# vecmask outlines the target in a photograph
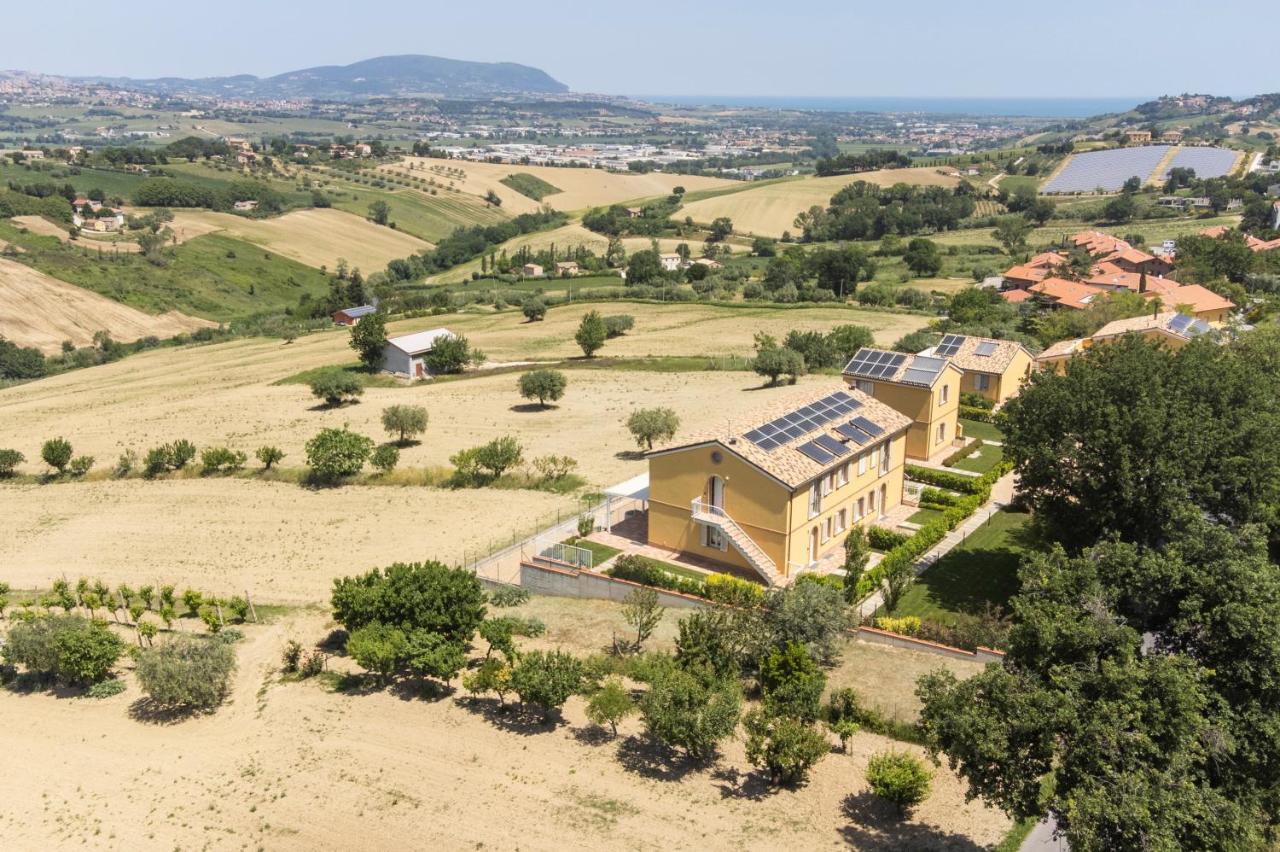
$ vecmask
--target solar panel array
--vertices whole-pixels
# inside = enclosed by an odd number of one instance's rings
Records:
[[[1091,192],[1097,190],[1118,192],[1129,178],[1136,177],[1145,182],[1171,148],[1167,145],[1146,146],[1080,153],[1075,155],[1055,177],[1044,186],[1042,192],[1049,193]]]
[[[870,349],[860,349],[846,367],[844,372],[866,378],[882,378],[894,374],[908,356],[904,354]]]
[[[916,355],[901,376],[899,380],[900,382],[930,386],[947,363],[943,358]]]
[[[998,344],[993,341],[984,341],[979,343],[975,349],[975,355],[984,357],[988,357],[993,354],[998,348]]]
[[[839,391],[822,399],[804,406],[744,434],[745,438],[763,450],[772,450],[812,432],[860,408],[862,404],[843,391]]]
[[[1173,168],[1192,168],[1198,178],[1213,178],[1226,176],[1231,170],[1237,158],[1237,152],[1213,147],[1186,147],[1177,152],[1161,177],[1166,179]]]
[[[821,434],[812,440],[795,448],[800,452],[815,461],[824,465],[836,459],[853,452],[839,441],[825,434]]]
[[[1182,335],[1189,336],[1206,333],[1210,330],[1210,326],[1203,321],[1185,314],[1178,314],[1168,322],[1168,329]]]
[[[952,357],[958,352],[965,340],[965,337],[961,335],[945,335],[935,349],[935,354],[942,357]]]

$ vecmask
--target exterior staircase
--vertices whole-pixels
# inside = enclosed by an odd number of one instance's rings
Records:
[[[752,568],[765,579],[770,586],[786,585],[786,580],[778,572],[774,562],[734,520],[720,507],[707,504],[700,498],[695,498],[691,505],[692,518],[696,522],[717,528],[724,534],[729,542],[743,557]]]

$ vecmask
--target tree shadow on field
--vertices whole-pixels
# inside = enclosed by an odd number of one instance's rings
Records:
[[[321,412],[341,409],[346,407],[359,405],[361,400],[345,400],[333,404],[323,401],[306,409],[312,412]]]
[[[619,746],[617,752],[618,761],[624,769],[649,779],[672,782],[681,780],[689,774],[703,768],[702,764],[655,740],[633,736],[626,738]]]
[[[935,826],[908,821],[900,816],[897,807],[868,791],[847,796],[842,803],[842,813],[853,823],[838,830],[842,839],[853,848],[875,852],[894,852],[905,849],[918,850],[937,850],[941,852],[977,852],[985,848],[963,835],[946,831]]]
[[[614,454],[615,459],[626,461],[642,461],[646,456],[645,451],[639,450],[624,450]]]
[[[558,710],[546,715],[519,704],[510,704],[502,705],[497,699],[473,696],[455,699],[455,704],[481,716],[488,723],[502,730],[524,736],[533,736],[547,733],[555,730],[561,720]]]
[[[208,715],[211,711],[191,707],[163,705],[148,697],[142,697],[133,702],[128,709],[128,716],[135,721],[160,726],[179,724],[199,716]]]
[[[757,771],[743,772],[734,767],[722,767],[711,773],[723,799],[738,799],[752,801],[761,801],[781,789],[771,786],[765,773]]]
[[[521,403],[510,406],[509,410],[516,413],[536,413],[558,409],[559,406],[549,404],[545,405],[535,402],[529,403]]]
[[[572,735],[576,741],[584,745],[595,747],[605,745],[618,739],[616,735],[612,734],[606,727],[591,724],[586,726],[573,729]]]
[[[388,693],[404,701],[415,701],[422,700],[430,702],[436,702],[454,694],[456,690],[452,686],[427,678],[406,677],[397,679],[390,683],[387,689]]]

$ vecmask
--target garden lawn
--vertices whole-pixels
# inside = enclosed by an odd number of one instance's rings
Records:
[[[1003,459],[1003,452],[1001,447],[985,444],[981,444],[974,453],[954,464],[956,469],[982,474],[996,466]]]
[[[986,441],[995,441],[1003,443],[1004,435],[997,427],[992,424],[980,421],[961,419],[960,423],[962,424],[965,436]]]
[[[922,526],[934,520],[941,519],[944,513],[940,510],[926,507],[919,509],[905,520],[911,523],[922,525]]]
[[[1029,514],[1002,510],[958,546],[922,574],[904,595],[893,615],[898,617],[911,615],[952,625],[969,615],[979,614],[988,603],[1003,607],[1018,590],[1017,568],[1024,553]]]
[[[592,564],[593,570],[621,552],[618,548],[586,539],[581,539],[577,537],[571,537],[564,542],[564,544],[588,550],[593,554]]]

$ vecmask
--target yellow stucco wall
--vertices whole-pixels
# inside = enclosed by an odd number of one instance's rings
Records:
[[[842,545],[845,531],[853,524],[857,500],[874,490],[877,494],[877,513],[867,513],[862,523],[871,524],[878,515],[901,504],[903,492],[906,433],[899,433],[886,443],[890,459],[888,472],[882,476],[870,462],[871,446],[867,447],[867,471],[858,475],[858,453],[849,458],[849,481],[822,497],[821,512],[809,518],[810,482],[793,491],[717,444],[692,447],[650,457],[648,541],[654,545],[750,570],[750,566],[731,544],[723,551],[702,544],[701,525],[692,520],[691,503],[697,497],[707,498],[708,481],[714,475],[724,480],[723,509],[773,561],[779,573],[786,575],[792,566],[808,563],[809,531],[816,526],[819,530],[819,556]],[[842,508],[846,513],[846,530],[836,532],[834,522]],[[832,536],[826,536],[826,519],[832,518]],[[884,485],[885,505],[880,505],[879,490]],[[718,464],[711,459],[714,451],[721,455]]]
[[[913,420],[906,437],[906,456],[913,459],[928,459],[957,436],[959,402],[963,373],[959,368],[949,365],[933,387],[929,388],[870,380],[859,380],[850,376],[845,379],[851,387],[865,388],[864,382],[871,384],[870,395]],[[937,441],[938,424],[945,424],[943,441]],[[942,401],[944,386],[946,390],[946,402]]]

